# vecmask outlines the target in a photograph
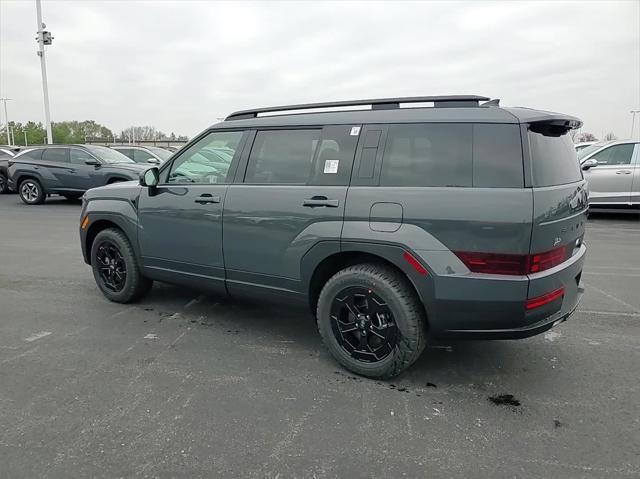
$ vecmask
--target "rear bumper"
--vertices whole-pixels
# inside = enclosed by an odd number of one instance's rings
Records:
[[[529,337],[545,332],[555,325],[568,319],[577,307],[583,294],[583,289],[579,284],[586,254],[586,247],[582,244],[569,260],[558,266],[542,272],[525,276],[501,276],[471,274],[467,275],[439,276],[434,278],[435,288],[435,311],[428,316],[432,335],[436,338],[477,339],[517,339]],[[538,308],[526,310],[525,305],[527,300],[545,295],[562,287],[564,292],[562,297]]]

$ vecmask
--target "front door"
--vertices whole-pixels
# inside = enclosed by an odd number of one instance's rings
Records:
[[[320,242],[338,252],[348,183],[360,129],[359,125],[260,130],[252,134],[250,153],[239,169],[239,181],[229,187],[224,209],[224,250],[228,289],[231,294],[260,293],[271,295],[275,293],[294,294],[301,292],[301,265],[303,257]]]
[[[228,189],[228,182],[233,176],[233,167],[240,155],[245,133],[241,131],[213,131],[206,134],[189,148],[179,154],[161,170],[160,183],[155,189],[144,188],[140,195],[139,210],[139,234],[138,238],[144,272],[151,278],[217,291],[224,291],[224,264],[222,250],[222,213]]]
[[[630,200],[633,178],[633,168],[632,161],[634,149],[634,144],[621,144],[611,146],[600,151],[588,158],[598,160],[598,165],[582,172],[588,183],[589,191],[589,203],[593,205],[603,205],[628,204]]]
[[[70,148],[70,159],[69,168],[66,173],[66,181],[65,186],[70,189],[80,191],[84,191],[94,187],[101,186],[103,179],[99,172],[100,165],[86,165],[87,160],[100,161],[88,152],[79,148]]]

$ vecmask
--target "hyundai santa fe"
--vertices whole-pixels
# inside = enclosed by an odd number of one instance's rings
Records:
[[[568,115],[522,108],[501,108],[498,102],[478,95],[379,99],[276,107],[235,112],[202,133],[161,166],[147,169],[138,180],[91,189],[84,196],[80,224],[81,247],[99,288],[110,301],[126,303],[142,298],[156,281],[185,285],[237,298],[248,297],[308,304],[326,347],[340,364],[358,374],[375,378],[390,378],[412,365],[431,338],[486,339],[521,339],[546,331],[569,317],[582,297],[580,282],[586,251],[584,239],[588,192],[569,133],[582,122]]]

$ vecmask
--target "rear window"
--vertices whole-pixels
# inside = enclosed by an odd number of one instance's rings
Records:
[[[539,187],[561,185],[576,182],[582,180],[582,174],[573,143],[567,133],[557,136],[551,136],[529,130],[528,135],[530,147],[533,181],[533,186]]]
[[[520,188],[524,187],[521,140],[519,126],[510,124],[430,124],[390,125],[383,158],[381,177],[381,186],[448,187],[487,187]]]

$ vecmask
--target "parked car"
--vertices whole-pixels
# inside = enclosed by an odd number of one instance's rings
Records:
[[[115,145],[110,147],[123,154],[137,163],[141,163],[162,164],[172,156],[172,152],[160,147],[148,146],[122,145]]]
[[[233,113],[198,136],[164,165],[148,169],[137,184],[130,182],[89,190],[84,197],[79,234],[85,262],[91,266],[97,286],[110,301],[127,303],[145,296],[154,280],[190,286],[233,296],[308,303],[326,347],[345,368],[368,377],[392,377],[416,361],[428,338],[503,339],[528,337],[545,331],[570,317],[582,294],[580,282],[586,251],[583,241],[587,208],[587,190],[568,132],[582,123],[572,116],[520,108],[500,108],[495,101],[479,105],[488,98],[472,96],[385,99],[287,106]],[[434,108],[400,108],[400,103],[433,102]],[[371,110],[344,110],[370,104]],[[213,157],[210,150],[230,153]],[[344,111],[312,111],[339,107]],[[292,114],[292,110],[309,110],[307,114]]]
[[[47,195],[54,193],[70,199],[77,199],[88,189],[120,181],[137,180],[139,173],[150,166],[137,164],[117,151],[105,147],[93,145],[50,145],[50,146],[25,149],[9,161],[9,176],[8,183],[10,187],[17,189],[22,201],[30,205],[43,203]]]
[[[13,146],[7,145],[0,145],[0,194],[11,192],[13,190],[9,187],[8,180],[8,161],[15,156],[20,149],[20,147]]]
[[[588,142],[584,142],[576,143],[574,146],[576,152],[578,152],[596,143],[596,141],[586,141]]]
[[[615,140],[596,143],[578,152],[578,158],[583,170],[583,174],[589,185],[589,207],[596,209],[601,208],[626,210],[627,209],[636,210],[640,209],[640,140]]]

